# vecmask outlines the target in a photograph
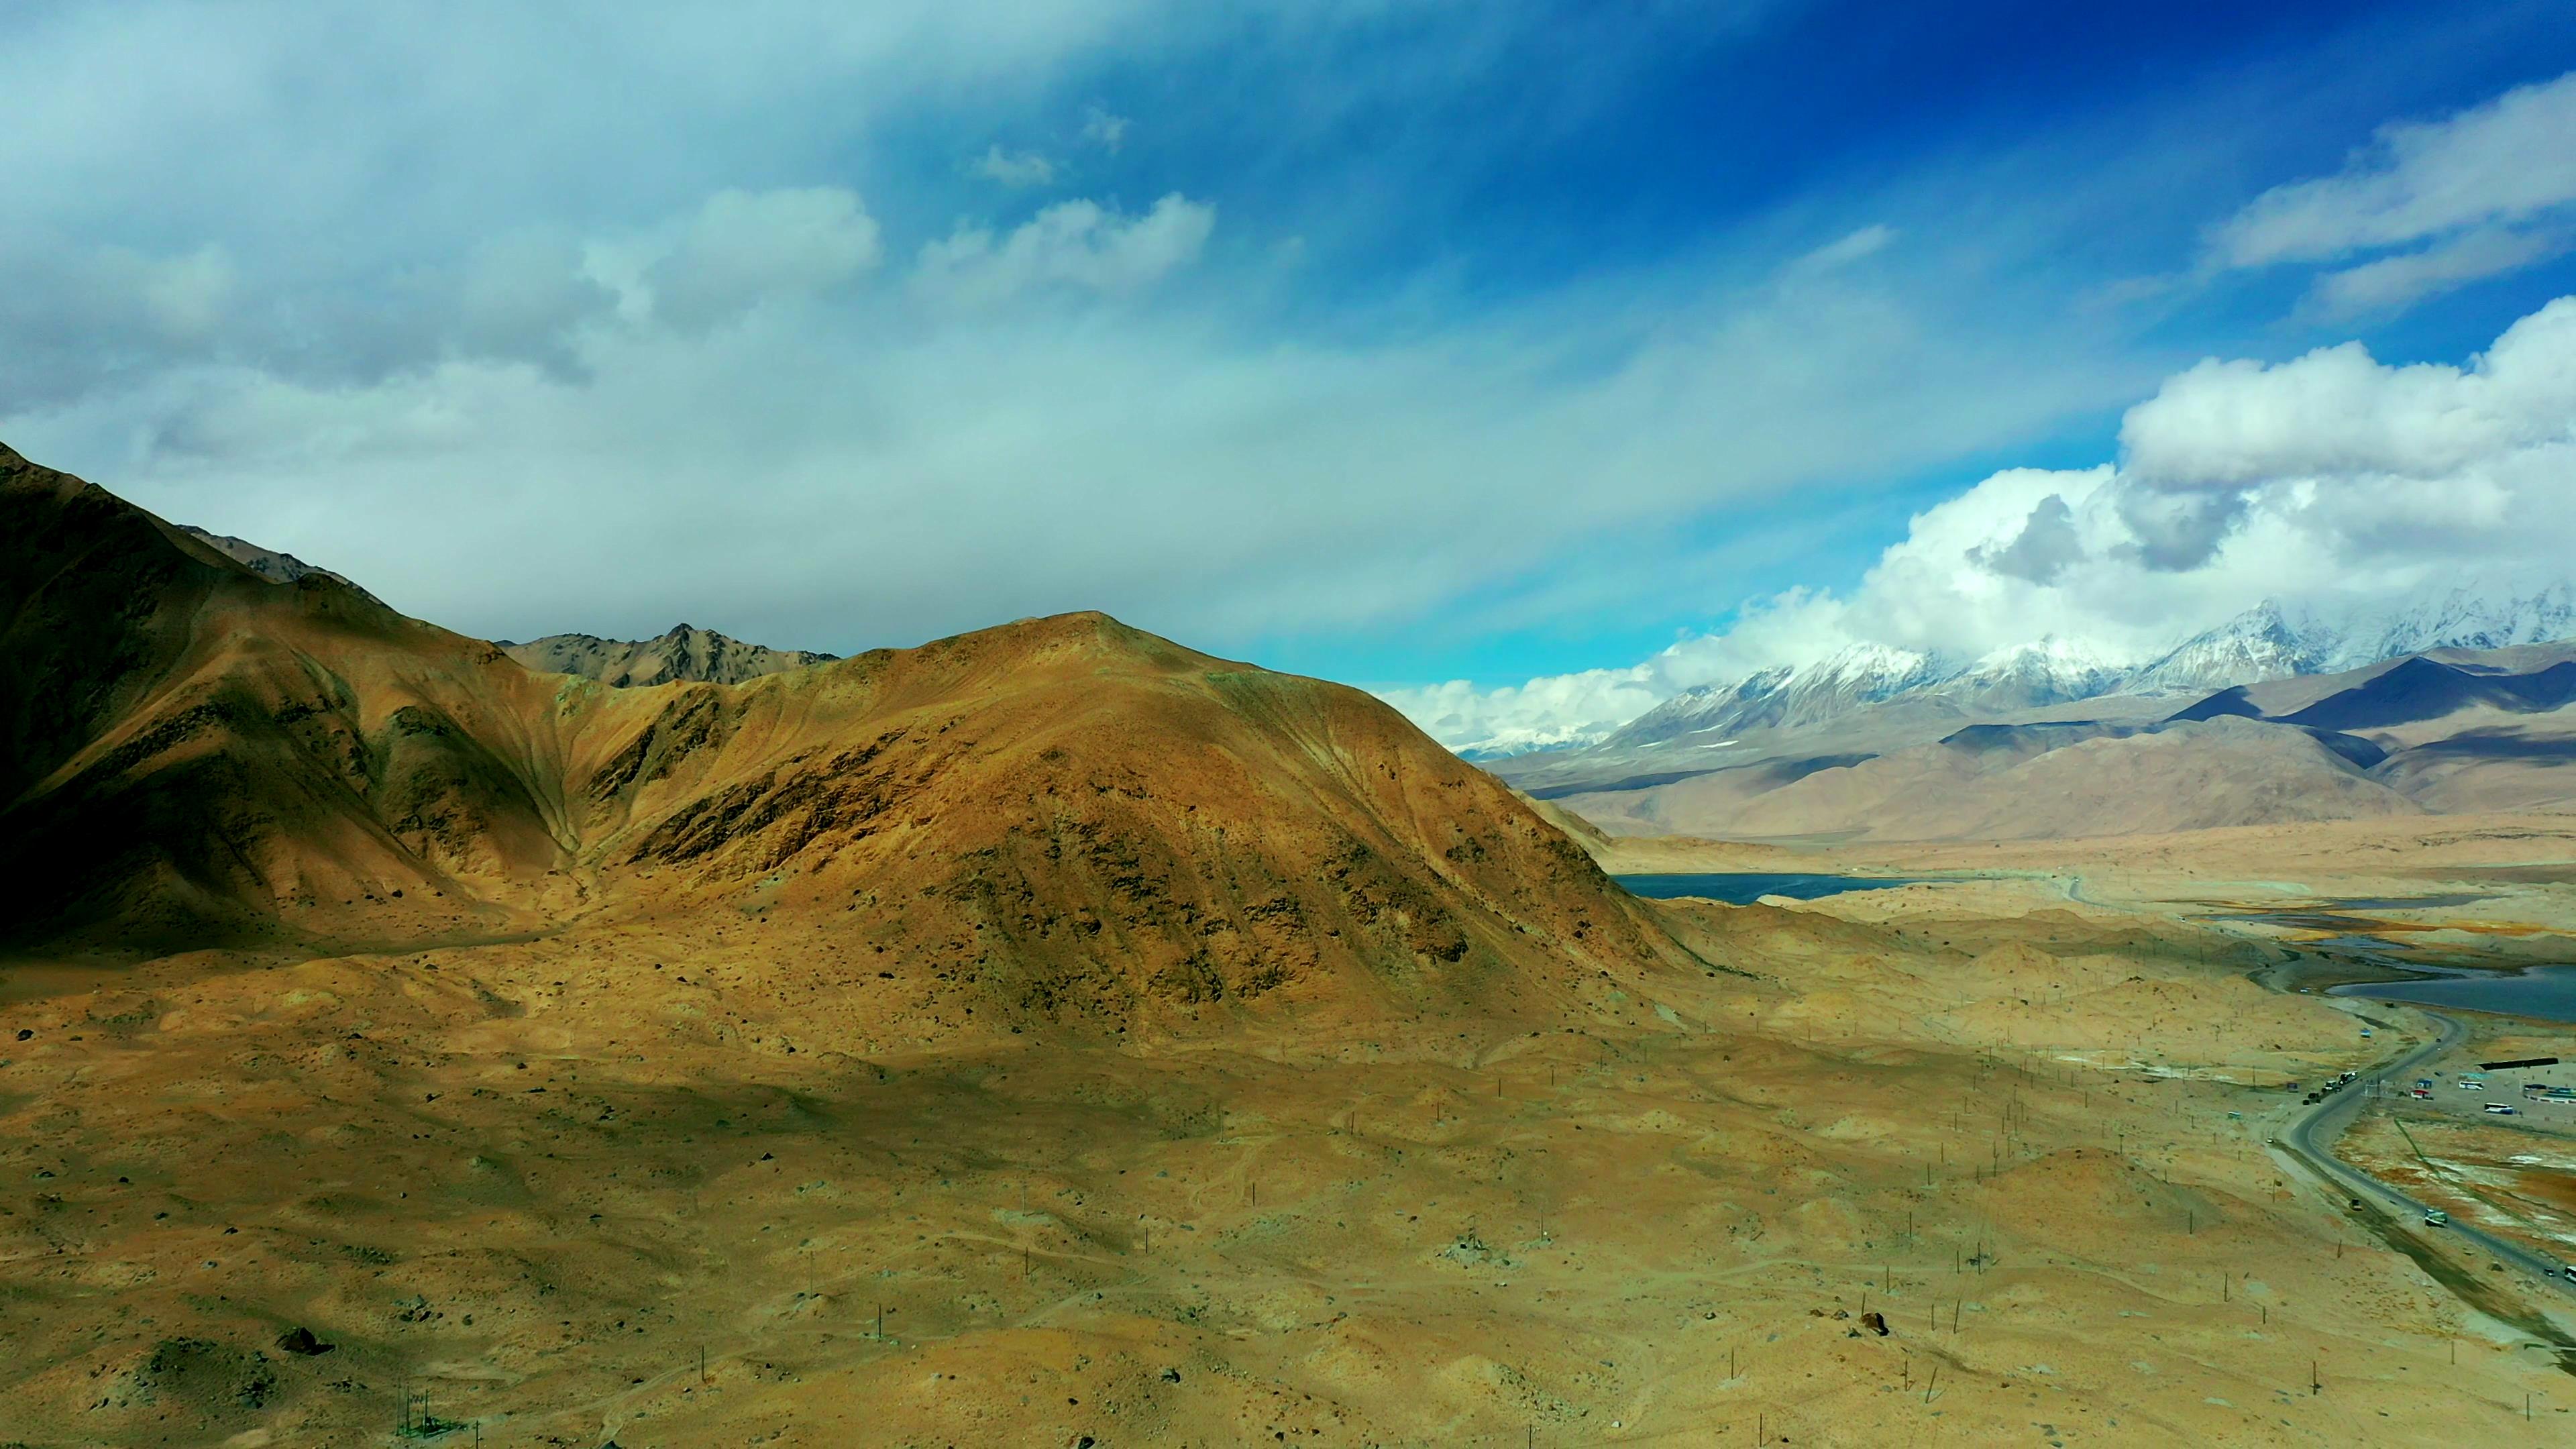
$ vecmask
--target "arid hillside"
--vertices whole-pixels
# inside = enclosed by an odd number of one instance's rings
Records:
[[[404,618],[325,575],[273,582],[98,489],[7,454],[0,494],[9,711],[0,736],[0,869],[30,886],[0,928],[11,941],[155,950],[264,943],[417,944],[549,931],[576,921],[744,919],[813,934],[811,970],[850,983],[928,976],[960,1025],[1077,1018],[1115,1026],[1283,993],[1369,1010],[1559,1000],[1610,961],[1686,960],[1577,848],[1510,794],[1361,692],[1206,657],[1094,614],[1058,616],[730,685],[622,689],[524,668],[495,647]]]

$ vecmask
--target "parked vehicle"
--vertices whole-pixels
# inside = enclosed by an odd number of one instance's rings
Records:
[[[2423,1222],[2428,1226],[2439,1227],[2448,1226],[2450,1221],[2447,1212],[2439,1209],[2431,1209],[2426,1211]]]
[[[2487,1104],[2484,1109],[2485,1113],[2499,1115],[2515,1115],[2518,1109],[2508,1104]]]

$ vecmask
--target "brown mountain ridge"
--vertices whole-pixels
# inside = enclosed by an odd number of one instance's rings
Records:
[[[1501,787],[1361,692],[1205,656],[1093,613],[1064,615],[733,683],[622,688],[526,668],[500,648],[409,619],[321,572],[278,583],[91,485],[0,453],[0,593],[11,706],[0,722],[0,871],[31,886],[0,921],[0,937],[20,945],[391,944],[550,931],[572,924],[753,922],[816,933],[816,971],[856,984],[925,971],[960,1020],[1177,1020],[1221,1003],[1312,998],[1371,1013],[1446,1001],[1556,1002],[1613,964],[1688,960],[1588,856]]]

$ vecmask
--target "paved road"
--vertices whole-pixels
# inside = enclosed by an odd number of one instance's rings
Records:
[[[2418,1067],[2458,1044],[2466,1035],[2465,1028],[2453,1019],[2419,1008],[2419,1013],[2439,1026],[2441,1032],[2433,1042],[2363,1073],[2358,1079],[2300,1115],[2275,1141],[2317,1174],[2333,1181],[2353,1195],[2371,1199],[2420,1220],[2427,1206],[2332,1155],[2332,1145],[2357,1114],[2376,1082],[2408,1078]],[[2576,1297],[2576,1285],[2563,1277],[2559,1263],[2455,1220],[2447,1229],[2424,1228],[2427,1233],[2446,1233],[2465,1240],[2493,1258],[2517,1267],[2560,1293]]]
[[[2396,1079],[2403,1088],[2417,1068],[2462,1042],[2467,1031],[2458,1021],[2418,1006],[2413,1009],[2440,1028],[2435,1041],[2361,1074],[2356,1080],[2300,1115],[2273,1141],[2314,1173],[2341,1186],[2348,1194],[2374,1200],[2420,1223],[2426,1205],[2334,1156],[2331,1146],[2356,1116],[2376,1084]],[[2423,1227],[2424,1233],[2447,1233],[2520,1270],[2557,1293],[2576,1298],[2576,1284],[2564,1276],[2563,1264],[2456,1220],[2444,1228]],[[2083,895],[2081,875],[2064,876],[2063,889],[2070,902],[2098,906]]]

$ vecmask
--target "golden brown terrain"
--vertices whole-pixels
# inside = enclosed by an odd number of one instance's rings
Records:
[[[2013,848],[1926,884],[1790,908],[1638,903],[1550,821],[1359,693],[1215,660],[1084,614],[723,685],[623,689],[540,673],[322,580],[269,583],[104,495],[6,456],[0,862],[20,889],[0,924],[0,1444],[1082,1445],[2557,1443],[2576,1425],[2565,1335],[2528,1296],[2322,1194],[2264,1148],[2297,1099],[2278,1084],[2371,1060],[2409,1021],[2363,1041],[2346,1009],[2247,979],[2276,949],[2160,887],[2190,859]],[[2445,869],[2545,870],[2550,844],[2497,837],[2425,848]],[[2287,850],[2278,838],[2223,860],[2231,882]]]
[[[1675,927],[1728,972],[1622,975],[1582,1009],[1542,1024],[1465,1015],[1324,1022],[1292,1010],[1249,1013],[1222,1036],[1037,1036],[886,1046],[870,987],[829,988],[793,946],[621,927],[526,943],[293,962],[201,957],[32,981],[6,1018],[33,1036],[6,1048],[5,1336],[22,1380],[0,1411],[0,1443],[369,1443],[392,1435],[406,1391],[500,1443],[742,1444],[1750,1442],[1756,1427],[1792,1442],[2449,1443],[2461,1427],[2520,1444],[2522,1398],[2568,1383],[2508,1284],[2481,1314],[2261,1150],[2292,1098],[2266,1084],[2366,1058],[2344,1015],[2198,964],[2199,938],[2071,912],[1865,927],[1781,910],[1674,906]],[[277,1346],[298,1327],[334,1347],[312,1357]]]

